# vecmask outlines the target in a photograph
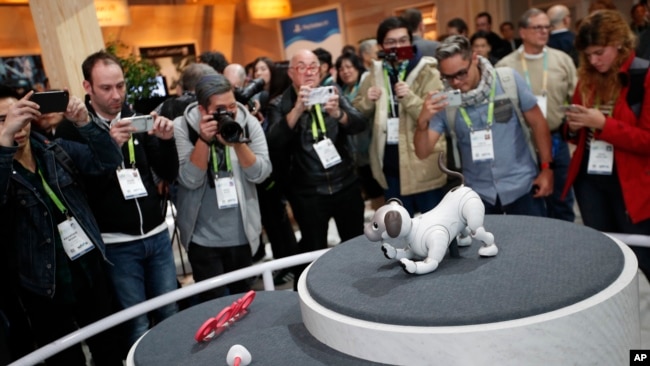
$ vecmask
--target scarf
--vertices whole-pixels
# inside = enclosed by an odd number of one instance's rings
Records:
[[[493,74],[494,68],[488,60],[478,55],[478,66],[481,76],[478,86],[474,89],[462,94],[462,106],[467,107],[477,105],[484,103],[488,100],[493,79]]]

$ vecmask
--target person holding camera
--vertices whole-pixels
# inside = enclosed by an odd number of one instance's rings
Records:
[[[196,282],[252,265],[252,255],[260,245],[261,221],[255,184],[263,182],[271,172],[271,167],[266,140],[259,121],[247,111],[246,107],[236,101],[231,85],[223,75],[204,76],[195,87],[197,102],[189,105],[183,116],[173,120],[179,156],[178,195],[178,224],[182,242],[186,249]],[[204,301],[225,295],[249,291],[249,284],[244,280],[201,293],[200,299]]]
[[[546,217],[544,198],[553,192],[553,178],[550,131],[536,98],[521,76],[511,68],[494,68],[489,61],[473,52],[469,41],[466,37],[457,35],[446,38],[436,52],[441,77],[449,88],[461,91],[460,100],[452,104],[446,93],[429,92],[417,121],[417,127],[414,139],[415,152],[419,158],[423,159],[431,155],[437,142],[443,133],[451,135],[455,153],[459,154],[466,185],[478,193],[485,206],[486,214],[516,214]],[[535,162],[539,155],[539,167]],[[530,138],[529,126],[533,133]]]
[[[75,97],[70,98],[64,116],[74,124],[84,144],[59,139],[52,141],[31,130],[31,122],[41,115],[38,104],[29,100],[32,91],[20,100],[0,94],[0,111],[3,115],[0,122],[0,230],[3,236],[0,247],[2,260],[3,286],[3,303],[17,293],[29,319],[34,339],[40,348],[78,329],[110,315],[113,296],[106,271],[110,264],[105,252],[105,246],[83,190],[77,182],[78,174],[101,175],[114,170],[120,163],[122,158],[118,148],[108,134],[89,114],[82,101]],[[95,365],[123,365],[116,345],[120,336],[110,329],[86,340]],[[75,345],[47,359],[47,365],[87,365],[81,345]],[[12,332],[12,338],[28,329]],[[15,321],[15,313],[10,313],[10,320]]]
[[[363,233],[363,213],[364,207],[360,187],[352,159],[346,146],[348,135],[358,133],[366,129],[366,120],[339,92],[335,86],[319,87],[319,61],[315,54],[308,50],[298,50],[290,60],[289,74],[292,84],[270,107],[268,118],[271,126],[268,134],[269,148],[275,156],[273,161],[284,162],[287,171],[286,178],[283,183],[296,220],[300,227],[302,238],[298,246],[299,252],[306,252],[327,248],[328,219],[334,218],[342,242]]]
[[[159,190],[158,181],[173,182],[178,172],[178,162],[172,121],[156,114],[138,116],[125,105],[126,92],[127,88],[123,70],[118,59],[105,51],[100,51],[88,56],[81,65],[84,78],[83,85],[87,95],[87,109],[109,131],[111,136],[121,149],[123,159],[121,165],[115,171],[100,177],[85,177],[85,188],[91,207],[99,225],[106,246],[107,258],[114,264],[108,268],[120,310],[177,289],[176,270],[168,227],[165,220],[166,210],[166,198]],[[124,342],[125,352],[143,334],[149,329],[150,323],[146,314],[126,322]],[[154,321],[159,322],[177,312],[176,304],[170,304],[153,311]],[[70,128],[57,128],[56,136],[66,139],[76,139]]]
[[[417,159],[411,143],[415,132],[417,117],[428,92],[442,89],[435,59],[423,55],[412,44],[413,37],[408,25],[403,18],[391,17],[382,21],[377,30],[377,40],[382,49],[383,60],[374,60],[368,75],[361,84],[353,105],[366,116],[373,119],[372,136],[370,144],[370,165],[373,176],[384,190],[385,199],[396,198],[400,199],[411,216],[416,212],[427,212],[438,204],[443,195],[442,188],[447,180],[446,175],[441,172],[437,163],[439,153],[445,149],[446,145],[444,139],[437,143],[435,153],[424,160]]]

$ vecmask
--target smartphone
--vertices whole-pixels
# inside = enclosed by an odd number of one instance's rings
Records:
[[[318,104],[323,104],[328,102],[331,96],[335,95],[333,86],[327,86],[325,87],[320,87],[312,89],[309,95],[307,106]]]
[[[446,91],[445,94],[447,97],[448,106],[451,107],[457,107],[461,105],[462,103],[461,92],[458,88],[454,90]]]
[[[578,109],[574,106],[576,105],[561,105],[560,108],[561,111],[565,113],[568,111],[573,112],[578,112]]]
[[[65,112],[69,101],[69,95],[68,91],[62,90],[51,90],[53,91],[39,92],[35,93],[30,97],[30,101],[34,102],[40,106],[39,110],[41,114],[57,112]]]
[[[137,129],[133,133],[147,132],[153,129],[154,119],[153,115],[140,115],[142,116],[137,116],[125,118],[123,119],[131,121],[131,125]]]
[[[388,49],[384,51],[378,51],[378,58],[385,59],[390,62],[393,62],[412,59],[415,54],[414,48],[411,44],[410,46],[396,47]]]

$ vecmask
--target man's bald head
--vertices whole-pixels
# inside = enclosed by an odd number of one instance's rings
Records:
[[[320,64],[316,55],[312,51],[305,49],[296,52],[290,60],[290,62],[288,74],[293,83],[294,87],[299,88],[304,85],[312,87],[317,87],[320,80],[319,75],[319,66]]]
[[[555,5],[548,9],[547,16],[549,17],[550,23],[553,29],[564,29],[570,27],[570,12],[568,8],[564,5],[559,4]]]
[[[246,73],[245,69],[242,65],[233,63],[225,67],[223,74],[227,80],[231,83],[234,88],[241,88],[244,86],[246,79]]]

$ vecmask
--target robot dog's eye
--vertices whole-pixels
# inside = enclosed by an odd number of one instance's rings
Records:
[[[378,230],[379,227],[377,223],[375,222],[373,222],[372,225],[373,230]]]

